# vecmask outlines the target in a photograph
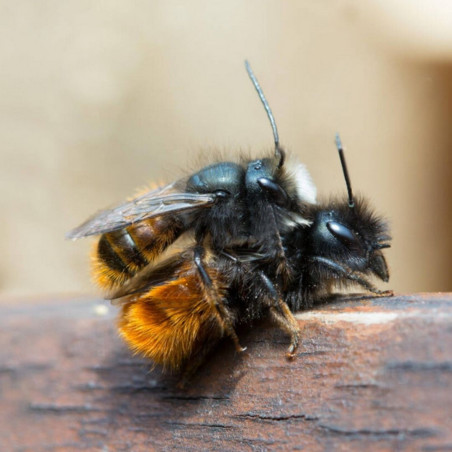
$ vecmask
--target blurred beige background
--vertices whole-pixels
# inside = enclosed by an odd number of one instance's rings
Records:
[[[172,180],[193,167],[198,151],[216,147],[231,155],[245,149],[255,155],[272,147],[272,136],[268,121],[243,67],[243,60],[248,57],[264,89],[277,120],[282,143],[308,165],[321,196],[345,191],[334,143],[334,132],[341,131],[354,188],[371,198],[376,208],[391,220],[394,240],[388,258],[392,271],[391,287],[400,292],[451,290],[452,96],[452,7],[449,1],[402,2],[345,0],[336,2],[288,1],[88,1],[0,1],[0,104],[1,152],[0,293],[9,298],[60,293],[94,293],[88,270],[89,241],[65,242],[63,234],[97,210],[124,198],[151,180]]]

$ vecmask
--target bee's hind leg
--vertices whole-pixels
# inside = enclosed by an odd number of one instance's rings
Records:
[[[212,281],[203,264],[203,260],[204,250],[201,246],[197,246],[194,251],[194,261],[203,284],[205,298],[214,306],[218,321],[222,329],[233,341],[237,352],[242,352],[246,350],[246,347],[242,347],[233,326],[233,321],[229,313],[223,303],[221,295],[218,293],[218,289]]]
[[[271,304],[269,310],[271,318],[285,331],[291,336],[291,342],[286,355],[289,360],[294,358],[299,345],[300,330],[297,322],[286,302],[284,302],[273,284],[267,276],[262,272],[259,273],[262,281],[270,294],[271,300]]]

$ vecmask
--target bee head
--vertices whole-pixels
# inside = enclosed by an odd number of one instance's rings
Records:
[[[329,260],[351,270],[366,274],[371,274],[386,282],[389,280],[389,273],[387,264],[381,249],[388,248],[390,239],[387,223],[381,218],[375,215],[362,198],[354,199],[354,208],[349,208],[348,200],[340,201],[334,201],[325,206],[319,206],[314,215],[314,221],[311,227],[311,255]]]
[[[245,180],[247,192],[251,194],[260,194],[264,192],[280,206],[285,206],[288,198],[287,194],[283,187],[274,179],[279,169],[277,160],[273,158],[264,158],[249,162],[247,167]]]
[[[297,231],[294,237],[299,239],[298,245],[302,251],[295,254],[297,258],[306,260],[305,269],[312,279],[310,287],[317,290],[334,281],[344,284],[357,283],[373,293],[379,294],[383,293],[371,284],[364,276],[374,276],[386,282],[390,279],[387,264],[382,249],[389,247],[390,238],[386,221],[374,213],[363,198],[354,198],[340,139],[337,134],[336,141],[348,194],[347,198],[340,200],[333,200],[325,204],[311,205],[310,212],[312,224],[306,229]]]
[[[246,179],[246,188],[248,193],[252,195],[257,195],[258,198],[263,196],[278,206],[287,209],[293,208],[296,204],[307,203],[316,203],[316,189],[306,168],[298,162],[286,162],[286,154],[280,145],[278,132],[275,120],[269,104],[257,79],[253,72],[249,63],[245,60],[245,66],[248,74],[257,92],[268,118],[272,129],[274,141],[274,156],[270,158],[260,159],[249,163],[247,168]]]
[[[281,207],[287,207],[289,203],[288,194],[280,184],[275,181],[277,173],[282,171],[285,161],[286,153],[280,146],[279,137],[275,120],[270,107],[255,75],[254,74],[248,61],[245,61],[245,67],[263,105],[272,128],[275,148],[275,153],[273,158],[260,159],[249,163],[246,176],[246,187],[248,192],[252,195],[263,193]]]

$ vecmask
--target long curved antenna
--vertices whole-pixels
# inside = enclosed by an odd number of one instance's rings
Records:
[[[339,155],[341,163],[346,184],[348,193],[348,203],[350,208],[354,208],[355,205],[354,202],[351,184],[346,164],[343,148],[339,133],[336,133],[335,140],[336,146],[339,153]]]
[[[279,137],[275,120],[269,105],[266,99],[262,89],[259,84],[257,79],[254,74],[248,61],[245,59],[245,66],[248,74],[256,90],[265,109],[273,131],[275,147],[275,156],[279,157],[280,161],[278,166],[281,167],[283,166],[285,158],[285,152],[280,148],[279,143]]]

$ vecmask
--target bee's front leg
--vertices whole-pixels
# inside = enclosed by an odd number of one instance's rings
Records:
[[[241,346],[237,335],[234,329],[233,324],[234,321],[230,313],[224,304],[221,294],[219,292],[218,288],[209,275],[203,263],[204,248],[200,246],[197,246],[194,251],[194,261],[201,279],[205,298],[207,300],[214,306],[218,321],[222,329],[233,341],[237,352],[242,352],[246,350],[246,347]]]
[[[286,302],[282,299],[274,285],[266,275],[261,271],[259,275],[266,288],[268,289],[270,296],[270,306],[269,311],[272,319],[284,330],[291,336],[291,343],[285,356],[289,359],[294,359],[299,343],[300,330],[297,322],[289,308]]]

